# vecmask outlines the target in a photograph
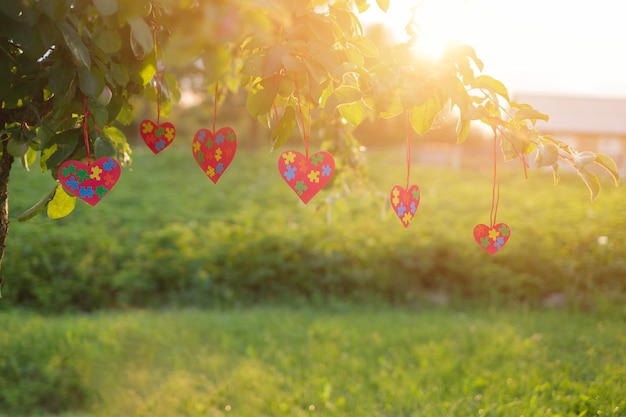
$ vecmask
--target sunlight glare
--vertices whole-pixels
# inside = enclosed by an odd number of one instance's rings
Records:
[[[414,32],[413,49],[420,55],[435,60],[439,58],[450,44],[463,42],[463,35],[467,33],[468,17],[468,0],[415,0],[411,1],[400,1],[392,2],[388,12],[384,13],[379,10],[373,10],[367,21],[382,23],[391,33],[397,42],[408,42],[411,37],[408,32]]]

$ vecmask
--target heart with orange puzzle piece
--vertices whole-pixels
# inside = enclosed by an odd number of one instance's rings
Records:
[[[419,206],[421,196],[419,188],[417,185],[412,185],[407,189],[395,184],[390,193],[390,202],[395,214],[400,220],[405,228],[407,228],[414,217]]]
[[[93,206],[99,203],[103,197],[107,195],[118,181],[121,174],[121,170],[119,162],[113,158],[109,157],[104,157],[98,159],[92,163],[88,164],[75,160],[69,160],[60,165],[57,174],[58,179],[66,192],[84,201]]]
[[[278,168],[282,178],[292,190],[293,190],[303,203],[307,204],[331,179],[335,170],[335,162],[333,156],[329,153],[325,151],[320,151],[315,153],[308,158],[303,154],[294,150],[290,150],[282,153],[278,160]]]
[[[499,223],[492,226],[488,226],[484,224],[477,224],[473,230],[473,236],[477,243],[487,252],[492,255],[500,251],[509,240],[511,236],[511,229],[506,223]]]
[[[235,132],[231,127],[222,127],[214,133],[208,129],[204,128],[197,131],[192,142],[192,150],[194,158],[202,170],[212,182],[216,184],[229,166],[234,158],[237,148],[237,140]]]

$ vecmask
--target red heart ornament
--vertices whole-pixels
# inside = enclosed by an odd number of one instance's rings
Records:
[[[492,255],[501,250],[508,241],[510,239],[511,233],[510,227],[504,223],[499,223],[491,227],[484,224],[477,224],[473,230],[474,240],[487,252]]]
[[[325,151],[319,151],[308,158],[303,154],[297,151],[291,150],[282,153],[278,160],[278,168],[282,178],[306,205],[331,179],[335,169],[335,163],[331,154]]]
[[[70,194],[81,199],[94,207],[110,191],[120,178],[121,172],[120,164],[114,158],[108,157],[102,157],[90,164],[86,164],[80,161],[74,160],[70,160],[66,161],[60,165],[57,175],[59,181],[65,190]]]
[[[402,223],[405,228],[407,228],[414,217],[420,202],[420,191],[417,185],[411,185],[407,191],[402,187],[398,185],[395,185],[390,192],[390,199],[391,205],[395,213]]]
[[[210,130],[203,128],[197,131],[192,142],[193,155],[196,161],[203,171],[213,183],[217,183],[232,161],[235,155],[237,147],[237,140],[234,130],[230,127],[222,127],[214,135]]]
[[[175,137],[176,131],[174,125],[169,122],[159,124],[147,119],[141,122],[140,127],[140,135],[141,137],[154,154],[158,154],[172,143]]]

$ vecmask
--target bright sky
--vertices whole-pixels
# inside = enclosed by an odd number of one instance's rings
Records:
[[[485,65],[484,72],[502,81],[512,94],[530,92],[593,96],[605,96],[626,98],[626,29],[624,3],[620,0],[450,0],[391,0],[391,6],[386,15],[374,5],[363,16],[364,20],[384,19],[392,28],[401,41],[405,41],[404,28],[409,21],[411,5],[420,4],[416,17],[422,28],[424,46],[429,49],[440,50],[446,41],[456,40],[473,46]]]

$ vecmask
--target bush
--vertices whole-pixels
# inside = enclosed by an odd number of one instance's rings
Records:
[[[227,305],[277,300],[373,299],[396,303],[414,303],[436,292],[452,299],[475,299],[479,302],[539,304],[548,295],[559,292],[576,302],[588,302],[598,294],[620,301],[625,294],[626,250],[622,245],[624,225],[617,208],[625,205],[624,195],[608,187],[592,207],[581,182],[565,175],[558,187],[552,188],[547,177],[538,171],[526,182],[516,173],[504,170],[499,217],[513,229],[512,238],[502,252],[490,257],[474,243],[471,232],[474,225],[485,221],[490,199],[490,175],[474,172],[454,172],[432,168],[415,170],[422,193],[421,208],[406,231],[388,208],[386,188],[403,175],[385,152],[374,153],[379,158],[372,165],[372,183],[347,176],[337,179],[334,190],[325,190],[306,206],[302,205],[276,174],[274,157],[250,153],[237,157],[253,161],[244,169],[235,167],[215,186],[196,167],[183,164],[183,151],[175,149],[155,160],[152,154],[138,154],[134,169],[97,208],[81,204],[69,218],[55,222],[40,217],[25,223],[13,223],[3,267],[5,280],[3,309],[18,304],[50,311],[87,310],[132,306],[142,307]],[[16,171],[14,187],[32,179]]]

